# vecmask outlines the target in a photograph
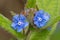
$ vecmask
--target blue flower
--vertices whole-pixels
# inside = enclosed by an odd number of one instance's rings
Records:
[[[30,24],[26,21],[26,17],[24,15],[20,14],[21,15],[17,15],[13,16],[13,21],[12,25],[11,25],[13,29],[17,30],[17,32],[20,32]]]
[[[40,10],[36,12],[35,11],[35,15],[33,19],[35,25],[39,28],[40,28],[46,25],[46,24],[50,18],[50,15],[46,12],[42,11],[44,10]]]

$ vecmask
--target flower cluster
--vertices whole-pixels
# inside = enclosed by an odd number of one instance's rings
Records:
[[[40,11],[35,12],[33,19],[34,23],[35,26],[36,24],[36,27],[40,28],[46,25],[46,24],[50,18],[50,15],[46,12],[42,10],[38,10]],[[13,16],[13,20],[12,27],[14,29],[18,31],[16,32],[20,32],[29,25],[29,22],[25,21],[27,20],[25,16],[21,14],[19,15],[17,15]]]

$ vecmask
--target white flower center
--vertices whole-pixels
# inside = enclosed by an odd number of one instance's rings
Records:
[[[42,18],[40,17],[37,18],[39,19],[37,20],[42,21]]]
[[[23,24],[23,22],[19,21],[18,24],[19,25]]]

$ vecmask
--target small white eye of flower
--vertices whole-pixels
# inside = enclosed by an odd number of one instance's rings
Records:
[[[42,18],[40,17],[37,18],[39,19],[37,20],[42,21]]]
[[[23,24],[23,22],[19,21],[18,24],[19,25]]]

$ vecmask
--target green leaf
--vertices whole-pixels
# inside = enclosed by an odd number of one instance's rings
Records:
[[[60,40],[60,22],[59,22],[56,29],[52,35],[50,39],[51,40]]]
[[[55,23],[59,20],[60,12],[59,14],[60,10],[59,12],[60,6],[60,0],[36,0],[37,8],[38,6],[39,10],[44,10],[50,14],[50,19],[46,26],[46,28],[49,24],[50,27],[51,24]],[[56,21],[56,19],[57,19],[57,20]]]
[[[27,0],[26,7],[27,8],[35,8],[36,4],[36,0]]]
[[[12,22],[1,14],[0,15],[0,26],[5,30],[15,36],[17,37],[15,38],[23,38],[25,36],[21,33],[19,33],[14,30],[11,26],[11,24]]]
[[[29,40],[49,40],[50,37],[55,30],[56,28],[57,23],[56,22],[53,26],[52,24],[52,28],[50,29],[39,30],[32,32],[31,32]]]

